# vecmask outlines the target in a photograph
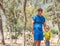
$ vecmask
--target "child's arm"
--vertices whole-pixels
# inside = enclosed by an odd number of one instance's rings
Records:
[[[49,31],[49,36],[51,39],[51,33]]]
[[[45,37],[44,41],[46,44],[46,39],[47,41],[46,37],[46,33],[44,33],[44,39]]]

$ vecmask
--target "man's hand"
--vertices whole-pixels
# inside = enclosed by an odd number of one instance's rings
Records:
[[[34,34],[34,31],[32,31],[32,34]]]

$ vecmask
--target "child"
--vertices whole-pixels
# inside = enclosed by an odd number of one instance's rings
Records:
[[[49,26],[47,25],[45,29],[45,36],[44,34],[45,38],[45,44],[46,46],[50,46],[50,35]]]

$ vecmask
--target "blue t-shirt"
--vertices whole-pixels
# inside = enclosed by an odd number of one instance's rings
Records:
[[[36,15],[32,18],[34,21],[34,31],[40,33],[38,32],[42,32],[42,26],[45,21],[45,17],[43,16],[39,16],[38,14]]]

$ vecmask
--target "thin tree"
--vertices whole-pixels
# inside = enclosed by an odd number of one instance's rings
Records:
[[[26,6],[27,0],[24,0],[23,8],[24,16],[24,46],[25,46],[25,37],[26,25],[27,20],[26,13]]]
[[[3,15],[0,15],[0,29],[2,37],[2,44],[5,45],[4,36],[3,29],[3,27],[2,24],[3,26],[2,21],[2,17],[1,16]],[[0,8],[2,8],[3,10],[2,4],[3,0],[1,1],[0,2]]]
[[[10,16],[6,15],[6,12],[4,11],[6,11],[4,7],[3,6],[3,0],[2,1],[1,3],[0,1],[0,6],[7,20],[9,20],[8,17]],[[10,35],[10,46],[12,46],[12,35],[11,28],[8,24],[8,27]],[[4,44],[5,44],[3,40],[4,36],[2,39],[3,43]],[[3,32],[2,34],[3,37]],[[4,31],[0,31],[2,32]],[[1,23],[1,25],[2,25],[2,24]],[[2,28],[1,27],[1,29],[2,29]]]
[[[2,44],[5,45],[4,36],[3,29],[2,22],[2,18],[0,14],[0,30],[2,37]]]

